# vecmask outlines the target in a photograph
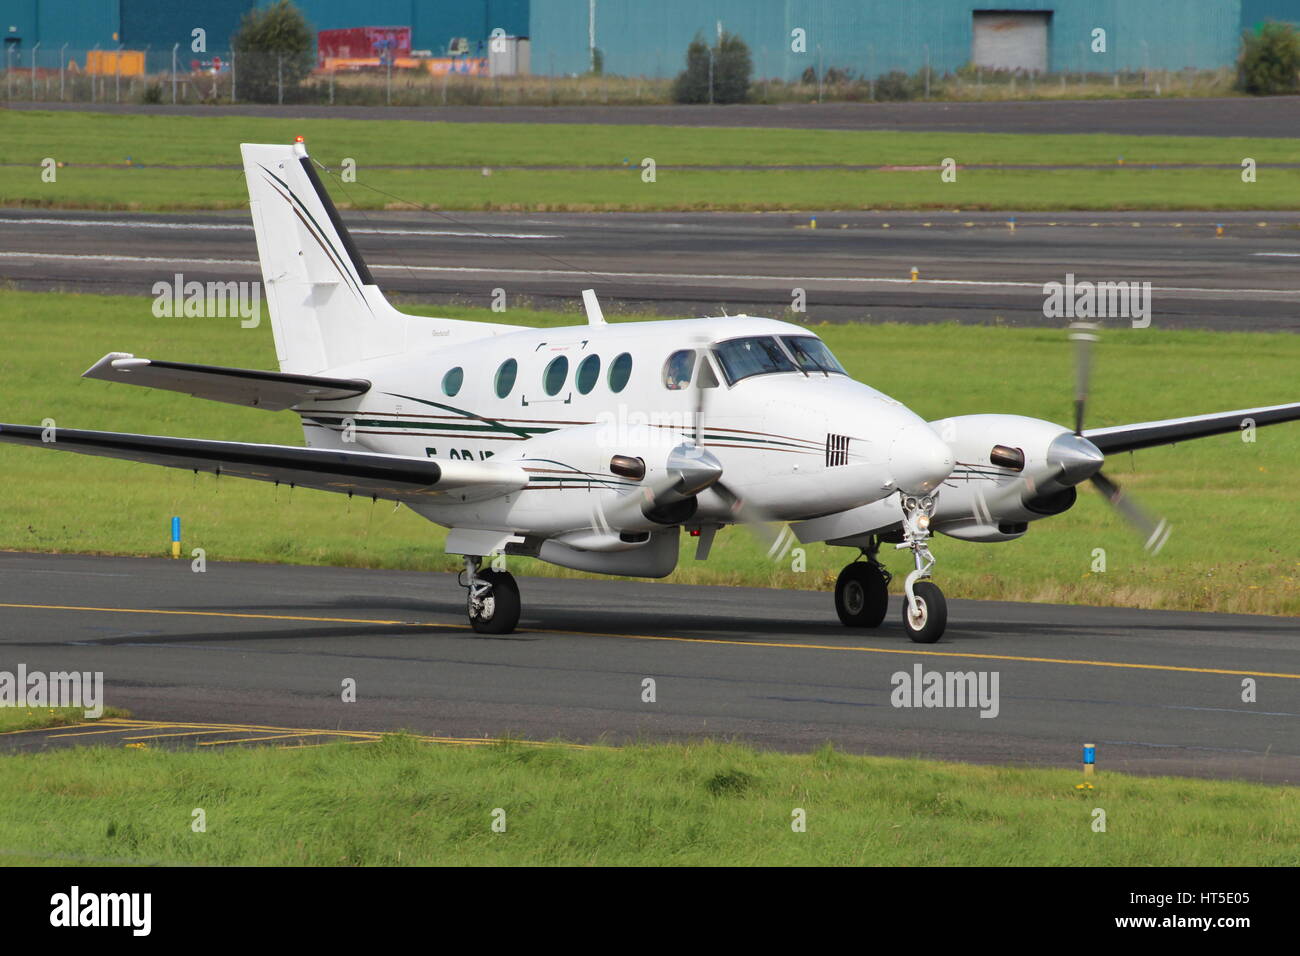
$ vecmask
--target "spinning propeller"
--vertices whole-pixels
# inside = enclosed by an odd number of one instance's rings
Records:
[[[737,522],[743,525],[771,551],[775,549],[779,540],[778,522],[756,506],[748,502],[719,479],[712,484],[713,489],[722,499]],[[705,415],[708,395],[720,386],[707,355],[709,343],[708,339],[698,339],[696,365],[693,383],[696,396],[693,421],[695,449],[707,455],[703,436]]]
[[[1154,519],[1124,492],[1122,488],[1100,471],[1104,458],[1103,453],[1082,435],[1089,392],[1091,373],[1091,348],[1097,340],[1097,324],[1075,322],[1071,326],[1070,339],[1075,342],[1076,375],[1074,404],[1075,410],[1074,434],[1057,439],[1048,450],[1048,462],[1058,469],[1057,478],[1072,486],[1086,477],[1116,511],[1143,537],[1145,549],[1152,554],[1158,553],[1167,541],[1172,530],[1164,518]]]

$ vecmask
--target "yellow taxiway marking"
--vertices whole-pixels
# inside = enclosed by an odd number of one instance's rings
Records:
[[[217,729],[195,730],[188,730],[176,733],[170,733],[136,736],[124,737],[123,740],[148,740],[171,737],[182,736],[195,736],[203,734],[207,734],[227,732],[227,728],[215,728]]]
[[[46,733],[52,729],[65,730],[96,726],[96,731],[50,734],[51,738],[127,732],[144,729],[173,730],[177,728],[188,728],[180,732],[123,737],[123,741],[132,741],[216,733],[252,733],[260,736],[197,743],[198,746],[216,746],[231,743],[258,742],[290,738],[307,738],[316,737],[333,738],[321,742],[283,746],[276,749],[295,749],[324,746],[330,743],[373,743],[394,732],[383,731],[301,728],[223,723],[148,722],[122,718],[106,718],[102,721],[51,728],[33,728],[4,732],[0,735],[35,733]],[[587,745],[562,741],[543,741],[522,739],[482,738],[464,738],[414,734],[414,740],[425,743],[464,746],[482,746],[509,743],[532,747],[559,747],[576,750],[602,749],[597,745]]]
[[[395,620],[338,618],[303,616],[185,610],[117,608],[81,606],[68,606],[0,603],[2,608],[53,610],[94,611],[109,613],[123,613],[192,616],[267,620],[304,621],[327,623],[346,623],[396,625],[415,627],[469,629],[469,624],[443,624],[432,622],[414,622]]]
[[[107,726],[100,729],[92,730],[84,730],[73,733],[68,733],[48,734],[51,738],[74,737],[95,735],[113,733],[120,733],[134,728],[118,726]]]
[[[1265,677],[1300,680],[1300,674],[1129,662],[990,654],[969,652],[870,647],[857,645],[830,645],[796,642],[752,641],[733,639],[597,632],[536,628],[533,633],[616,638],[621,639],[767,648],[834,651],[1003,661],[1236,676]],[[46,610],[90,611],[112,613],[152,614],[329,623],[381,624],[434,629],[469,629],[470,625],[392,620],[336,618],[295,615],[268,615],[248,613],[150,609],[139,609],[0,603],[0,607]]]
[[[228,744],[250,742],[257,742],[294,737],[315,736],[318,734],[313,734],[294,732],[281,734],[255,737],[241,738],[204,742],[198,742],[197,746],[202,747],[218,746]]]

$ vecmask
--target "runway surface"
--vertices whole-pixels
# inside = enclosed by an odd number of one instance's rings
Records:
[[[65,110],[162,115],[295,117],[463,122],[553,123],[746,127],[822,129],[1032,133],[1108,133],[1142,135],[1265,137],[1294,137],[1300,97],[1168,98],[994,102],[806,103],[767,105],[690,106],[669,105],[487,106],[413,107],[242,104],[233,106],[58,103],[10,103],[13,109]]]
[[[581,289],[595,288],[609,311],[634,310],[681,316],[742,312],[779,317],[791,306],[795,288],[806,290],[807,313],[790,315],[815,321],[892,321],[1057,326],[1064,320],[1043,317],[1044,283],[1067,280],[1151,282],[1152,327],[1292,331],[1300,329],[1300,213],[908,213],[871,211],[851,213],[631,213],[561,214],[348,212],[344,217],[383,289],[401,299],[489,305],[493,288],[505,289],[508,304],[576,309]],[[187,281],[255,280],[260,276],[252,227],[246,213],[120,214],[35,210],[0,210],[0,279],[24,288],[150,295],[154,283],[181,273]]]
[[[1083,742],[1096,743],[1100,769],[1300,782],[1300,627],[1295,619],[964,601],[951,601],[949,633],[935,646],[910,645],[898,621],[899,600],[879,631],[848,631],[837,624],[829,593],[523,578],[524,611],[519,632],[503,637],[476,636],[464,623],[462,593],[449,575],[208,562],[206,573],[193,573],[187,561],[2,553],[0,557],[0,669],[103,671],[106,705],[124,707],[151,726],[170,721],[343,731],[405,729],[446,738],[521,737],[591,743],[733,737],[764,747],[805,751],[829,740],[849,751],[981,762],[1076,766]],[[970,708],[897,708],[891,705],[892,674],[924,670],[998,672],[999,708],[991,719]],[[357,703],[342,703],[341,688],[348,677],[356,681]],[[1242,703],[1242,681],[1257,680],[1257,703]],[[643,679],[655,680],[655,703],[643,702]]]

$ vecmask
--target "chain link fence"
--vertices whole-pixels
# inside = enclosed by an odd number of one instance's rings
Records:
[[[434,58],[413,69],[382,63],[329,71],[318,69],[314,53],[299,57],[224,51],[197,54],[179,46],[160,50],[40,48],[7,48],[1,61],[0,93],[6,102],[197,105],[247,103],[367,106],[657,104],[672,102],[672,78],[558,73],[545,57],[533,57],[534,75],[492,76],[485,57]],[[969,67],[945,73],[925,67],[912,73],[884,69],[870,49],[860,69],[841,68],[816,56],[799,81],[788,81],[765,75],[765,50],[755,50],[750,100],[759,103],[810,103],[840,101],[941,100],[990,100],[1148,96],[1214,96],[1230,92],[1236,75],[1232,69],[1140,70],[1110,73],[998,71]],[[657,60],[667,66],[681,55],[662,53]]]

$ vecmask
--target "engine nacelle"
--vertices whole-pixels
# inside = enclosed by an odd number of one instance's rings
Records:
[[[1056,443],[1074,440],[1072,432],[1053,422],[1014,415],[969,415],[930,423],[953,450],[956,463],[953,471],[936,496],[937,506],[931,525],[934,530],[959,539],[985,542],[1012,541],[1024,534],[1030,522],[1069,510],[1078,498],[1074,485],[1063,482]]]
[[[665,577],[676,568],[679,552],[680,529],[674,528],[649,534],[643,541],[625,543],[631,546],[624,550],[584,550],[559,539],[546,540],[541,545],[538,555],[542,560],[564,567],[585,572],[653,578]],[[590,545],[597,542],[585,541]]]

